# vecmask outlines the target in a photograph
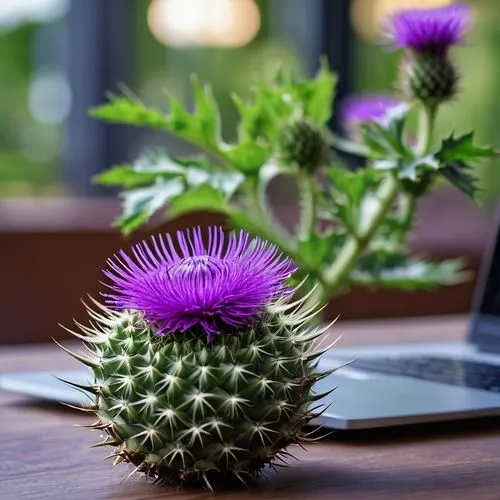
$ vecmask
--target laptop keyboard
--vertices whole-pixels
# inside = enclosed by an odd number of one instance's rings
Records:
[[[359,358],[355,359],[350,366],[357,369],[384,374],[397,375],[460,386],[500,393],[500,366],[478,362],[441,357],[427,356],[413,356],[409,357],[393,357]]]

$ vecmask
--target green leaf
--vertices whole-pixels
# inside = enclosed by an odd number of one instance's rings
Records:
[[[442,142],[440,149],[435,156],[441,163],[440,174],[447,179],[450,183],[473,199],[475,199],[477,192],[477,179],[472,173],[471,163],[480,159],[494,157],[497,153],[490,147],[482,147],[474,145],[474,133],[471,132],[455,138],[453,134]]]
[[[482,158],[487,158],[494,157],[496,154],[492,148],[488,146],[483,147],[475,145],[473,141],[474,137],[474,132],[471,132],[455,138],[453,134],[443,141],[440,149],[436,156],[439,160],[445,163],[459,161],[473,161]]]
[[[142,225],[158,210],[172,207],[172,214],[186,213],[190,208],[194,210],[207,209],[226,212],[229,208],[229,202],[245,179],[241,172],[225,172],[216,170],[204,160],[178,160],[162,152],[148,153],[130,166],[118,166],[96,177],[96,181],[108,185],[117,185],[126,188],[121,195],[123,202],[123,214],[116,223],[128,234]]]
[[[123,201],[123,215],[117,220],[115,224],[121,227],[125,234],[129,234],[148,221],[154,213],[162,208],[171,200],[182,193],[184,189],[184,184],[181,178],[176,178],[169,180],[159,179],[152,185],[147,187],[134,189],[122,193],[121,197]]]
[[[134,97],[110,95],[109,102],[100,106],[92,108],[89,112],[91,116],[107,122],[118,123],[137,126],[141,126],[169,130],[169,121],[164,112],[156,108],[147,106]]]
[[[306,264],[309,269],[316,270],[331,262],[334,258],[336,251],[345,240],[345,236],[331,232],[321,234],[312,234],[309,240],[305,241],[299,241],[297,249],[297,252],[302,262]]]
[[[299,93],[299,98],[303,103],[303,109],[304,115],[312,120],[321,127],[325,125],[330,119],[332,115],[333,102],[337,80],[337,76],[330,71],[326,59],[323,59],[315,79],[306,81],[298,85]]]
[[[247,173],[253,173],[258,171],[266,162],[271,155],[272,149],[270,145],[262,144],[250,141],[227,146],[224,150],[224,154],[236,170]]]
[[[380,259],[380,255],[374,257],[370,266],[365,260],[364,266],[351,272],[350,282],[355,285],[378,287],[382,286],[409,291],[434,289],[441,285],[452,285],[464,280],[466,276],[463,272],[463,266],[461,260],[448,260],[438,263],[429,262],[417,259],[406,259],[402,254],[388,259]]]
[[[369,168],[363,168],[352,171],[340,166],[332,165],[326,171],[326,175],[331,182],[331,186],[329,192],[330,196],[323,203],[326,209],[332,213],[335,218],[339,219],[350,232],[354,233],[359,224],[363,209],[363,201],[372,196],[373,191],[378,185],[380,181],[380,176],[376,170]]]
[[[441,166],[438,160],[433,155],[429,155],[422,158],[417,158],[401,162],[399,167],[398,176],[399,179],[408,179],[412,181],[418,181],[425,172],[434,171],[438,170]]]
[[[471,174],[471,167],[464,162],[456,161],[440,169],[440,174],[448,180],[453,185],[474,200],[476,197],[478,190],[478,182],[477,177]]]
[[[360,126],[363,142],[369,148],[368,156],[377,159],[381,159],[405,157],[410,154],[410,150],[406,145],[404,139],[404,131],[405,125],[410,108],[407,104],[402,104],[389,111],[384,121],[371,121]]]
[[[116,166],[94,177],[93,181],[99,184],[113,186],[122,186],[126,188],[131,188],[153,184],[157,178],[169,178],[185,174],[186,169],[184,165],[199,164],[195,159],[188,163],[179,162],[164,154],[150,153],[138,159],[133,165],[122,165]]]
[[[191,80],[193,88],[195,105],[195,111],[191,116],[191,126],[194,132],[204,139],[205,144],[217,147],[220,142],[220,116],[217,104],[213,96],[211,87],[208,85],[202,86],[197,77],[193,76]]]
[[[219,154],[224,145],[220,137],[220,118],[218,108],[209,85],[202,86],[196,77],[192,77],[192,83],[195,109],[192,113],[188,112],[176,97],[169,95],[169,113],[164,113],[156,108],[147,106],[134,96],[128,94],[119,96],[111,95],[108,103],[94,108],[90,111],[91,116],[110,122],[157,128],[170,132],[190,142],[215,154]]]
[[[202,184],[197,188],[184,192],[172,199],[170,206],[171,215],[172,214],[177,216],[186,213],[203,210],[212,211],[223,213],[227,213],[231,210],[227,199],[221,191],[208,184]]]

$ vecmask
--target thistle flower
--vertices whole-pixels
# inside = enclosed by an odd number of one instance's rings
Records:
[[[339,115],[341,120],[348,125],[358,125],[374,121],[378,121],[382,122],[386,120],[391,111],[403,104],[401,100],[389,95],[364,95],[360,96],[352,96],[344,99],[339,106]]]
[[[451,46],[461,44],[471,24],[471,12],[470,7],[464,4],[459,3],[443,7],[431,9],[410,9],[397,11],[389,20],[386,27],[386,33],[394,48],[403,48],[408,49],[407,55],[403,60],[401,68],[400,86],[408,98],[416,99],[424,103],[428,107],[433,107],[456,96],[458,88],[459,74],[455,66],[448,56],[448,51]]]
[[[450,46],[462,43],[471,23],[470,19],[471,15],[470,7],[466,4],[458,3],[439,8],[427,9],[409,9],[397,11],[390,19],[387,26],[387,36],[392,41],[394,48],[406,48],[418,52],[430,53],[436,56],[445,56]]]
[[[159,336],[174,332],[183,332],[197,326],[202,328],[209,340],[225,327],[238,327],[249,324],[259,315],[270,301],[289,290],[283,282],[296,270],[289,259],[281,258],[276,247],[256,238],[251,240],[247,233],[231,234],[226,242],[222,228],[209,228],[207,245],[203,242],[200,229],[177,233],[178,252],[170,235],[152,237],[150,246],[145,240],[132,248],[132,257],[121,251],[107,262],[109,267],[103,273],[113,282],[107,285],[113,292],[105,295],[109,307],[120,310],[129,309],[141,312],[146,320],[156,326]]]

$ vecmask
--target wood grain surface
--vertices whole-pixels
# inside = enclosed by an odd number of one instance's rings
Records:
[[[72,425],[89,423],[89,417],[78,412],[15,394],[0,391],[0,500],[30,499],[75,500],[125,499],[129,500],[170,498],[180,500],[212,498],[237,499],[257,498],[262,499],[407,500],[446,500],[451,499],[500,500],[500,428],[497,422],[488,420],[465,423],[456,422],[436,427],[416,427],[360,434],[337,434],[305,450],[293,450],[299,460],[277,474],[271,473],[254,488],[247,490],[218,492],[214,495],[200,490],[178,490],[150,485],[138,477],[126,478],[130,471],[127,465],[112,469],[111,463],[102,461],[108,450],[87,448],[100,437],[95,433]],[[342,345],[460,338],[465,333],[465,321],[460,318],[438,318],[430,320],[381,321],[366,323],[337,323],[333,333],[343,333]],[[0,349],[0,372],[34,369],[62,369],[74,366],[73,361],[56,347],[49,345],[34,345],[27,347],[13,347]]]

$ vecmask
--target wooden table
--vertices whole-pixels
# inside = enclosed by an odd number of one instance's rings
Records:
[[[447,499],[500,500],[500,427],[490,420],[469,425],[456,423],[438,432],[426,426],[416,430],[382,431],[356,438],[333,437],[304,451],[298,449],[293,451],[301,461],[260,482],[258,489],[217,493],[217,497],[229,499],[347,499],[400,500],[411,499],[442,500]],[[130,471],[126,465],[112,470],[110,462],[101,462],[108,450],[87,448],[99,437],[93,432],[71,426],[89,422],[89,417],[78,412],[39,402],[20,395],[0,391],[0,500],[30,499],[71,500],[125,499],[130,500],[167,498],[180,499],[212,498],[211,494],[201,491],[189,491],[149,485],[139,478],[125,479]],[[429,320],[414,320],[362,323],[337,323],[334,332],[343,334],[342,345],[459,338],[465,333],[465,321],[461,318],[436,318]],[[0,350],[0,371],[66,368],[74,366],[73,360],[52,345],[34,345],[25,347],[10,347]]]

